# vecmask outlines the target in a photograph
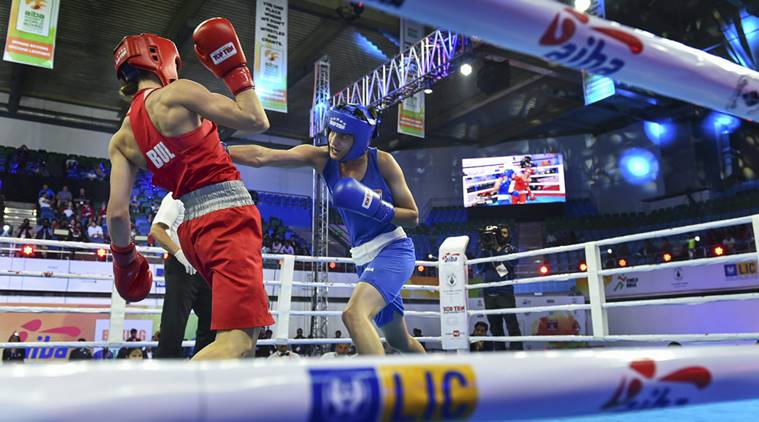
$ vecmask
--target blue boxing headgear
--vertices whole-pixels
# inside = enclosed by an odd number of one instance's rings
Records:
[[[357,159],[363,155],[367,150],[372,139],[376,137],[379,122],[365,106],[358,104],[347,104],[333,107],[329,111],[327,118],[329,130],[338,133],[345,134],[349,134],[353,136],[354,142],[348,153],[339,161],[349,161]]]

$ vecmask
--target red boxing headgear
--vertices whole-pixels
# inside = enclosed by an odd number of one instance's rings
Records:
[[[163,87],[178,79],[178,72],[181,67],[181,59],[175,44],[170,40],[154,34],[143,33],[138,35],[125,36],[114,50],[114,65],[118,79],[128,79],[128,75],[124,73],[123,65],[127,64],[132,67],[154,73],[161,80]]]

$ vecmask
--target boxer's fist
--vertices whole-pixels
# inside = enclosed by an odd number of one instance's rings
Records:
[[[113,258],[113,271],[116,288],[121,297],[130,302],[138,302],[144,299],[148,294],[152,286],[152,277],[147,260],[140,254],[136,250],[134,242],[125,247],[121,247],[111,244],[111,250]]]
[[[202,64],[218,78],[223,79],[227,87],[234,95],[254,87],[253,79],[247,65],[246,59],[235,31],[230,21],[224,18],[217,17],[209,19],[200,23],[193,33],[194,48],[197,55]]]
[[[395,214],[393,205],[381,199],[381,196],[353,178],[345,177],[338,180],[335,185],[333,191],[333,202],[335,206],[347,209],[378,221],[383,224],[389,222],[393,219]]]

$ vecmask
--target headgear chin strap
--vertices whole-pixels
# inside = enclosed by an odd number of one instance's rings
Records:
[[[347,153],[340,161],[344,162],[354,160],[360,158],[367,150],[372,139],[376,137],[379,120],[373,117],[369,111],[365,106],[358,104],[345,104],[347,105],[336,106],[331,108],[327,116],[328,122],[328,129],[337,133],[348,134],[352,135],[354,140],[353,145]]]
[[[170,40],[154,34],[143,33],[138,35],[125,36],[114,50],[114,65],[118,78],[124,80],[131,80],[137,73],[134,69],[140,69],[154,73],[161,80],[163,87],[178,79],[178,72],[181,67],[181,59],[174,43]]]

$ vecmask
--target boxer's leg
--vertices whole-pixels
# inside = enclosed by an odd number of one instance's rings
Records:
[[[375,287],[366,282],[359,281],[347,305],[342,314],[342,319],[347,328],[359,354],[366,355],[384,355],[384,350],[380,338],[372,323],[372,319],[386,306],[385,299]]]

